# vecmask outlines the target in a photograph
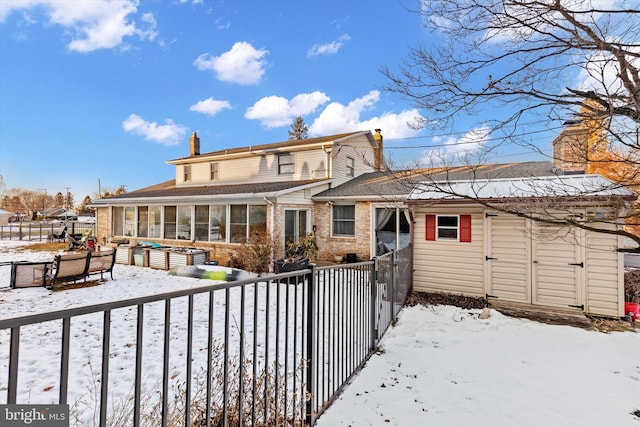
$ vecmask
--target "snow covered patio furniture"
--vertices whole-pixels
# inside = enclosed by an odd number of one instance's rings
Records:
[[[86,277],[88,273],[91,253],[89,252],[79,254],[57,255],[55,258],[51,268],[46,272],[46,286],[47,286],[54,290],[56,289],[56,284],[73,281],[74,284],[80,279],[86,282]]]
[[[98,251],[90,252],[89,263],[87,274],[89,276],[95,274],[100,274],[100,278],[102,281],[104,273],[109,273],[112,280],[113,280],[113,273],[112,271],[115,264],[116,255],[117,249],[113,247],[113,249],[105,251]]]
[[[11,272],[10,287],[14,289],[19,288],[40,287],[45,285],[45,275],[47,270],[50,269],[52,262],[41,262],[19,261],[11,263]]]

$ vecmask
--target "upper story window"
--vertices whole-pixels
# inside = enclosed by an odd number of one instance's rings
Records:
[[[214,163],[210,163],[210,181],[215,181],[219,180],[219,164],[216,162],[212,162]]]
[[[347,157],[346,160],[346,175],[350,177],[354,177],[355,175],[355,159],[351,157]]]
[[[192,177],[191,170],[191,165],[184,165],[183,168],[184,178],[184,182],[188,182],[191,181]]]
[[[278,155],[278,175],[287,174],[293,174],[295,170],[294,157],[292,154],[286,153],[288,154],[282,154]]]

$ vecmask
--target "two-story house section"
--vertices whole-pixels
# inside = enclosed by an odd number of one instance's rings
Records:
[[[200,140],[195,132],[191,135],[189,156],[167,161],[174,166],[176,179],[113,197],[96,200],[93,205],[96,209],[98,239],[109,242],[125,239],[132,243],[151,241],[162,245],[183,246],[196,246],[209,249],[214,257],[224,260],[229,250],[257,232],[272,236],[282,249],[288,241],[296,241],[308,233],[324,228],[315,225],[320,221],[331,221],[315,214],[312,196],[369,172],[382,169],[384,164],[380,131],[376,129],[376,135],[366,131],[220,150],[206,153],[200,153]]]

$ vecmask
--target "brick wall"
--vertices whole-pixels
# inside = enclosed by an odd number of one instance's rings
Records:
[[[325,202],[315,202],[314,209],[315,218],[313,223],[317,226],[316,235],[319,248],[318,259],[322,261],[333,261],[336,255],[343,256],[348,253],[356,253],[359,260],[369,260],[371,257],[370,248],[371,234],[370,236],[371,213],[371,207],[369,202],[357,202],[355,210],[355,237],[331,237],[332,205]]]
[[[553,144],[553,163],[554,167],[565,172],[572,172],[585,173],[588,157],[588,129],[582,127],[574,126],[562,131],[559,136],[554,139]]]

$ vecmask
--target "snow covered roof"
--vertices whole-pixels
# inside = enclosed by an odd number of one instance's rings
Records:
[[[613,197],[632,198],[636,197],[633,192],[599,175],[564,175],[560,176],[526,177],[521,178],[466,180],[457,181],[423,182],[417,184],[408,196],[408,201],[429,200],[456,200],[468,198],[488,200],[495,199],[518,199],[541,198],[609,198]]]

